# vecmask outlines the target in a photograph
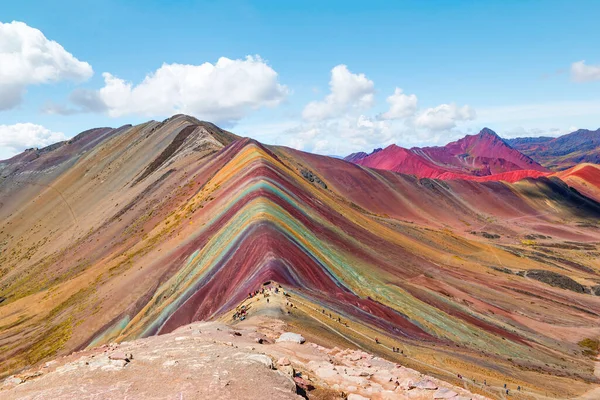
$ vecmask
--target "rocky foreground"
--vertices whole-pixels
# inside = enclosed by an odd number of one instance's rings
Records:
[[[232,327],[218,322],[196,323],[180,328],[172,333],[118,344],[111,344],[81,351],[47,363],[42,366],[5,379],[0,392],[2,399],[266,399],[438,399],[484,399],[465,390],[359,350],[328,348],[305,341],[301,335],[283,331],[285,325],[276,319],[258,316],[260,328],[248,323]]]

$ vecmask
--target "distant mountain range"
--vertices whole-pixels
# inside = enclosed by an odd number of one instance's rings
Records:
[[[556,138],[552,137],[523,138],[509,139],[505,140],[510,146],[535,160],[546,167],[555,170],[563,170],[580,163],[589,163],[600,164],[600,129],[593,131],[585,129],[581,129],[576,131]]]
[[[516,171],[532,171],[531,175],[538,176],[548,170],[529,157],[511,147],[492,130],[485,128],[476,135],[470,135],[441,147],[430,147],[405,149],[396,145],[391,145],[382,150],[378,149],[370,154],[362,153],[354,153],[345,160],[369,167],[416,175],[421,178],[428,178],[451,179],[474,176],[479,177],[491,176]]]
[[[420,178],[487,180],[503,180],[514,181],[529,177],[537,177],[548,174],[553,170],[564,170],[581,163],[600,163],[600,131],[581,130],[556,138],[548,137],[532,138],[502,139],[495,132],[488,128],[484,128],[477,135],[470,135],[444,146],[428,147],[407,149],[393,144],[383,149],[376,149],[369,154],[362,152],[350,154],[344,160],[368,167],[415,175]]]

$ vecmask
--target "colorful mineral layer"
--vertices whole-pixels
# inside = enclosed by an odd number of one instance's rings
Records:
[[[600,168],[589,163],[555,174],[510,147],[489,130],[445,147],[414,150],[388,148],[351,162],[277,146],[268,146],[182,114],[166,120],[113,129],[96,129],[45,149],[28,151],[0,163],[0,371],[4,377],[74,351],[173,332],[189,324],[205,320],[231,323],[240,305],[269,284],[290,296],[281,318],[289,329],[320,345],[359,348],[460,386],[459,375],[489,385],[482,395],[500,398],[503,383],[523,387],[523,398],[573,398],[593,389],[598,383],[591,344],[600,334]],[[391,152],[402,169],[384,161]],[[248,316],[259,311],[249,303]],[[414,171],[430,171],[416,178]],[[482,136],[488,147],[480,147]]]

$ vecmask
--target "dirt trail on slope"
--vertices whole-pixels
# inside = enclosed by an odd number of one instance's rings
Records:
[[[407,399],[425,399],[484,400],[484,397],[361,350],[330,348],[306,341],[297,334],[291,334],[291,340],[282,340],[289,327],[284,320],[288,310],[298,311],[281,292],[277,294],[273,291],[244,301],[237,310],[245,309],[243,320],[232,318],[234,311],[214,322],[198,322],[179,328],[171,333],[118,344],[114,343],[78,352],[47,363],[40,367],[8,378],[0,385],[0,397],[4,399],[42,398],[63,399],[228,399]]]

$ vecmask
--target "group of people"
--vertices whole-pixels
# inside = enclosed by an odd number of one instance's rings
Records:
[[[280,285],[273,288],[269,286],[267,287],[263,287],[259,290],[257,290],[248,293],[248,299],[252,299],[259,296],[261,293],[264,299],[265,297],[268,304],[269,302],[269,292],[273,290],[275,294],[279,293],[281,287]],[[240,306],[233,315],[233,319],[234,321],[238,319],[243,321],[246,317],[248,308],[244,305]],[[287,296],[285,292],[282,293]],[[261,299],[257,298],[257,301]],[[293,305],[289,304],[293,307]]]
[[[509,395],[510,393],[510,388],[509,390],[506,383],[504,383],[503,387],[506,395]],[[458,379],[463,379],[463,377],[460,373],[458,374],[457,375]],[[521,387],[519,384],[517,387],[517,391],[521,391]],[[487,386],[487,380],[484,380],[483,383],[484,386]],[[476,383],[476,379],[474,378],[472,379],[473,383]]]
[[[265,288],[264,286],[261,290],[257,290],[248,294],[248,299],[250,299],[263,293],[263,297],[267,299],[267,302],[269,302],[268,296],[269,296],[268,292],[272,290],[276,293],[278,293],[281,286],[272,288],[270,287]],[[233,315],[233,319],[236,320],[238,319],[243,320],[246,318],[247,310],[246,306],[242,305]],[[392,351],[395,353],[404,354],[404,351],[397,347],[392,347]],[[325,309],[322,309],[322,314],[327,315],[332,319],[335,319],[331,313],[326,313]],[[510,395],[509,394],[510,389],[507,388],[507,384],[504,384],[504,388],[506,395]],[[289,301],[285,303],[287,307],[294,308],[295,306]],[[342,322],[340,317],[336,317],[338,322],[348,326],[348,323]],[[377,344],[381,344],[378,337],[373,338]],[[457,374],[457,377],[462,380],[463,376],[461,374]],[[517,386],[517,391],[521,391],[521,386]],[[487,386],[487,380],[483,381],[484,386]],[[284,296],[288,297],[287,292],[283,291]],[[476,383],[475,378],[472,382]],[[288,315],[290,312],[288,309]]]
[[[238,309],[237,309],[235,313],[233,315],[233,319],[234,321],[238,319],[239,317],[240,321],[242,321],[246,319],[247,309],[245,305],[243,305]]]
[[[337,318],[337,322],[347,327],[349,326],[347,322],[344,322],[340,319],[342,318],[338,316]],[[322,314],[330,316],[328,317],[332,319],[334,319],[335,321],[335,319],[331,313],[326,313],[324,308],[323,310],[322,308]]]
[[[507,388],[507,384],[505,382],[504,387],[506,395],[509,395],[509,390],[511,390]],[[517,387],[517,391],[521,391],[521,387],[519,384]]]
[[[266,287],[262,287],[261,290],[257,290],[248,293],[248,299],[251,299],[260,294],[262,294],[263,298],[267,298],[269,294],[268,292],[272,291],[273,290],[275,294],[278,294],[281,287],[281,285],[279,285],[274,287],[274,288],[270,286]],[[286,296],[288,295],[284,292],[282,293]]]
[[[403,350],[402,350],[398,347],[392,347],[392,351],[396,353],[404,354]],[[374,340],[375,340],[376,344],[381,344],[378,338],[376,336]]]

